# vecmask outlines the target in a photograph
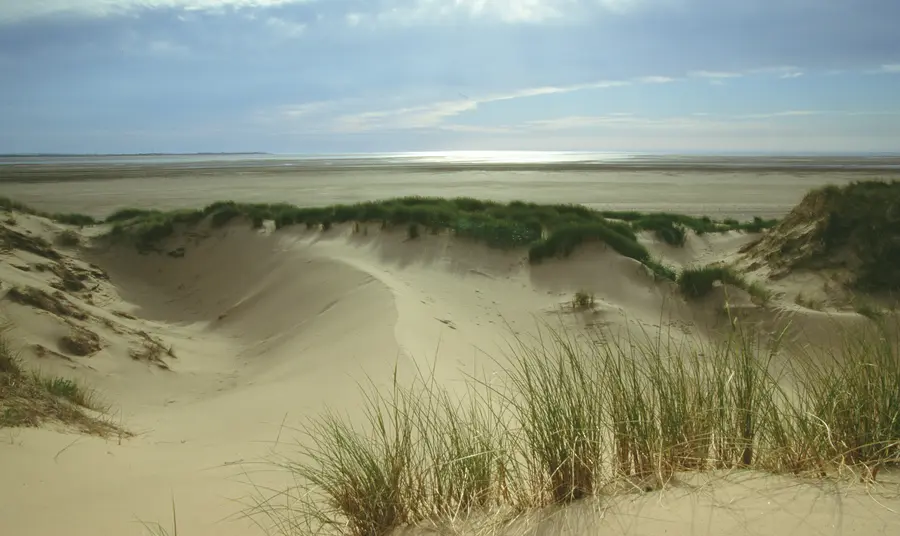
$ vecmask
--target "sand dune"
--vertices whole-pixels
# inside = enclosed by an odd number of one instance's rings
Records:
[[[854,312],[837,317],[780,303],[763,314],[745,292],[721,288],[702,301],[686,301],[671,282],[657,282],[644,266],[601,245],[586,245],[569,258],[530,266],[522,251],[500,251],[441,233],[410,240],[405,232],[383,230],[378,226],[338,226],[327,234],[317,230],[254,230],[239,222],[217,230],[204,226],[166,242],[167,254],[140,254],[124,246],[90,245],[62,248],[59,263],[90,271],[87,289],[63,293],[86,317],[78,321],[2,299],[0,312],[14,327],[12,335],[28,364],[87,380],[114,403],[113,418],[135,434],[133,438],[83,436],[60,428],[0,430],[0,534],[45,535],[142,534],[141,520],[165,522],[176,503],[179,533],[194,536],[255,534],[249,520],[232,518],[254,485],[278,488],[290,477],[258,462],[274,453],[287,453],[305,418],[329,408],[358,418],[363,408],[358,382],[388,385],[396,373],[402,382],[425,369],[451,391],[473,372],[489,374],[503,364],[503,352],[513,335],[533,335],[539,322],[573,329],[599,325],[625,333],[685,332],[701,340],[717,337],[725,303],[770,324],[772,330],[789,328],[797,344],[833,333],[833,322],[850,325],[866,321]],[[572,509],[560,517],[526,525],[531,534],[589,534],[603,526],[618,534],[751,534],[888,533],[900,527],[900,518],[887,510],[900,508],[900,499],[880,496],[881,505],[864,498],[865,489],[829,493],[821,486],[761,477],[754,482],[725,480],[617,502],[604,516]],[[740,233],[690,237],[684,249],[642,238],[653,254],[678,267],[730,258],[754,237]],[[16,284],[53,291],[54,272],[34,268],[50,261],[33,253],[15,250],[3,254],[0,272],[4,292]],[[87,356],[70,355],[58,345],[74,324],[98,334],[101,349]],[[14,228],[53,241],[65,227],[38,217],[17,214]],[[579,290],[595,294],[598,303],[589,311],[574,311],[569,302]],[[153,359],[128,358],[156,348]]]

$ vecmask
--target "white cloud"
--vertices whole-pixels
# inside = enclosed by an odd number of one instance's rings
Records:
[[[349,26],[358,26],[362,20],[363,15],[359,13],[350,13],[346,15],[346,21]]]
[[[739,124],[746,127],[749,123],[730,121],[705,115],[694,114],[687,116],[661,117],[655,118],[616,114],[607,114],[596,116],[573,116],[546,120],[530,121],[520,126],[516,131],[523,132],[529,131],[544,132],[560,132],[585,130],[594,131],[665,131],[676,130],[680,131],[704,129],[709,130],[720,130],[732,128]]]
[[[293,105],[285,106],[279,109],[279,114],[287,117],[294,118],[321,114],[334,109],[338,105],[338,101],[316,101]]]
[[[747,114],[732,116],[736,119],[768,119],[773,118],[796,117],[822,115],[830,114],[833,115],[839,114],[839,112],[816,111],[810,110],[787,110],[789,111],[784,111],[765,113]]]
[[[270,17],[266,20],[266,24],[276,32],[279,36],[287,38],[293,38],[300,37],[306,31],[306,24],[297,23],[284,19],[276,17]]]
[[[747,72],[754,74],[778,74],[789,73],[794,72],[800,70],[794,66],[784,65],[779,66],[771,66],[752,69]]]
[[[885,73],[900,73],[900,64],[885,64],[880,67],[880,72]]]
[[[743,73],[736,72],[714,71],[699,70],[701,71],[693,71],[689,73],[689,76],[703,78],[719,80],[723,79],[738,78],[744,76]]]
[[[784,79],[788,79],[802,77],[805,73],[798,71],[794,72],[792,72],[781,74],[780,78]]]
[[[453,17],[484,18],[492,18],[511,23],[534,23],[562,17],[566,8],[572,4],[571,0],[416,0],[398,5],[393,5],[379,14],[378,19],[385,22],[412,23],[432,21]]]
[[[516,130],[512,128],[504,126],[488,126],[476,125],[454,124],[440,126],[439,128],[444,131],[465,133],[488,134],[511,134],[516,132]]]
[[[615,113],[591,116],[572,116],[542,120],[528,121],[521,125],[510,127],[514,132],[526,132],[530,130],[542,132],[550,131],[559,132],[610,128],[661,129],[722,129],[737,130],[751,128],[774,128],[802,124],[790,121],[794,118],[818,116],[847,117],[864,115],[869,116],[889,116],[900,115],[900,112],[857,112],[801,110],[789,110],[764,113],[732,115],[719,115],[702,112],[693,113],[687,116],[661,117],[644,117],[626,113]]]
[[[345,19],[352,27],[364,20],[392,22],[404,24],[431,22],[454,17],[492,19],[510,23],[534,23],[563,18],[576,18],[588,7],[599,7],[607,12],[624,13],[648,4],[648,0],[388,0],[378,3],[372,17],[354,13],[346,14]],[[173,8],[187,11],[220,12],[230,8],[241,9],[321,2],[330,0],[0,0],[0,22],[14,22],[38,17],[65,14],[73,14],[85,16],[106,16],[127,13],[140,10]]]
[[[379,130],[433,128],[441,126],[445,119],[476,110],[482,104],[554,94],[567,93],[585,90],[627,86],[631,82],[623,81],[599,81],[597,82],[565,86],[548,86],[525,89],[513,92],[488,95],[476,98],[470,98],[442,101],[425,105],[388,110],[366,112],[341,116],[335,122],[335,130],[339,132],[361,132]]]
[[[218,11],[224,8],[244,8],[267,7],[298,3],[306,3],[317,0],[2,0],[0,4],[0,22],[14,22],[38,17],[65,14],[73,14],[87,16],[105,16],[125,13],[145,9],[174,8],[189,11]]]
[[[656,84],[671,83],[677,80],[674,78],[663,76],[646,76],[637,79],[637,82],[647,84]]]
[[[418,129],[438,127],[446,118],[455,116],[465,112],[475,110],[478,106],[478,102],[471,100],[455,100],[435,103],[427,105],[382,111],[368,112],[341,116],[335,121],[334,128],[335,132],[363,132],[377,130]]]

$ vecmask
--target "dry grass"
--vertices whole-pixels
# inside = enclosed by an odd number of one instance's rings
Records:
[[[846,335],[844,347],[832,352],[808,353],[783,362],[778,337],[763,339],[738,324],[720,343],[706,344],[666,337],[621,338],[606,332],[602,344],[591,343],[582,334],[547,331],[534,340],[518,340],[511,350],[511,363],[500,383],[474,379],[466,396],[454,397],[423,376],[410,388],[394,383],[389,390],[367,389],[367,422],[361,425],[333,412],[311,420],[297,457],[281,465],[295,476],[298,487],[276,495],[284,505],[262,496],[248,514],[262,517],[266,528],[284,535],[338,533],[366,536],[384,535],[401,526],[459,519],[500,509],[527,510],[616,492],[625,483],[632,489],[656,489],[680,472],[743,468],[780,474],[837,475],[849,471],[872,480],[884,466],[900,462],[900,329]]]
[[[36,287],[24,286],[11,288],[5,296],[17,303],[34,307],[44,310],[62,317],[70,317],[82,320],[87,319],[87,314],[65,298],[61,292],[57,292],[50,294],[43,290]]]
[[[177,358],[173,346],[166,346],[162,343],[144,331],[138,331],[137,333],[141,338],[141,344],[139,348],[134,348],[130,350],[129,354],[131,358],[137,361],[143,361],[153,363],[162,368],[167,369],[169,368],[162,357],[166,356],[173,358]]]
[[[25,373],[19,360],[13,351],[4,333],[0,332],[0,427],[35,427],[46,423],[55,422],[74,427],[84,433],[104,436],[127,433],[103,419],[88,413],[84,410],[91,410],[102,413],[108,412],[108,406],[97,396],[96,392],[73,380],[64,378],[47,376],[37,372]]]
[[[578,310],[585,310],[592,309],[595,304],[595,297],[593,293],[589,293],[585,291],[577,291],[574,296],[571,304],[573,309]]]

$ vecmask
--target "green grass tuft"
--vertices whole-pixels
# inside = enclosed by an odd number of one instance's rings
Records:
[[[102,412],[108,411],[108,407],[101,402],[94,391],[73,380],[57,377],[49,377],[36,372],[26,373],[10,345],[5,333],[0,329],[0,427],[38,426],[44,422],[56,421],[75,426],[85,433],[104,435],[122,431],[107,422],[86,414],[83,409],[91,409]]]
[[[360,427],[334,412],[312,419],[305,431],[310,436],[300,457],[283,465],[293,474],[299,487],[277,497],[299,497],[299,507],[275,510],[270,499],[261,498],[254,513],[266,515],[286,535],[300,523],[316,533],[325,527],[339,527],[349,535],[387,534],[401,527],[428,521],[449,521],[507,508],[515,510],[561,504],[615,492],[624,484],[646,490],[662,487],[679,472],[750,469],[778,474],[820,476],[854,474],[873,481],[882,467],[900,463],[900,329],[845,334],[843,347],[834,351],[809,349],[781,361],[780,337],[764,338],[737,323],[721,342],[709,343],[669,337],[621,337],[609,331],[586,333],[544,330],[534,339],[519,339],[512,345],[506,370],[486,380],[474,379],[465,395],[452,395],[422,376],[409,388],[401,387],[395,378],[391,390],[367,389],[365,400],[368,422]]]
[[[72,225],[81,227],[86,226],[95,225],[101,223],[91,216],[82,214],[72,213],[56,213],[50,215],[49,218],[60,223]]]
[[[124,208],[114,212],[105,218],[105,223],[114,223],[137,219],[138,218],[144,218],[157,216],[162,214],[162,212],[157,210],[130,208]]]
[[[671,267],[654,258],[651,258],[644,261],[644,263],[650,270],[656,280],[676,281],[678,275],[675,270]]]
[[[633,232],[621,225],[613,225],[606,223],[594,223],[592,224],[578,224],[562,227],[553,231],[543,240],[532,246],[529,251],[529,260],[533,263],[538,263],[548,258],[569,256],[580,245],[585,242],[594,241],[604,242],[614,250],[622,255],[642,262],[647,261],[650,257],[648,250],[636,240]]]
[[[728,267],[715,265],[692,268],[685,268],[678,277],[677,281],[680,289],[684,295],[690,298],[702,298],[711,292],[716,282],[734,285],[743,288],[749,288],[744,278]]]
[[[61,246],[68,247],[77,247],[81,243],[81,239],[79,234],[71,229],[67,229],[59,234],[57,237],[57,241]]]
[[[35,382],[43,386],[48,393],[54,396],[65,399],[82,407],[94,409],[99,409],[101,406],[96,402],[94,393],[79,383],[70,379],[59,377],[51,377],[43,376],[37,373],[33,373],[33,378]]]
[[[88,215],[73,213],[49,213],[35,209],[29,206],[0,195],[0,208],[9,211],[15,211],[23,213],[42,217],[56,221],[60,223],[78,226],[94,225],[100,222]]]

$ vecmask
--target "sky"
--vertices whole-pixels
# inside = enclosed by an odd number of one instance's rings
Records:
[[[664,153],[900,153],[900,1],[896,0],[0,0],[0,153],[96,153],[261,151],[281,153],[336,153],[392,151],[503,150],[634,151]]]

